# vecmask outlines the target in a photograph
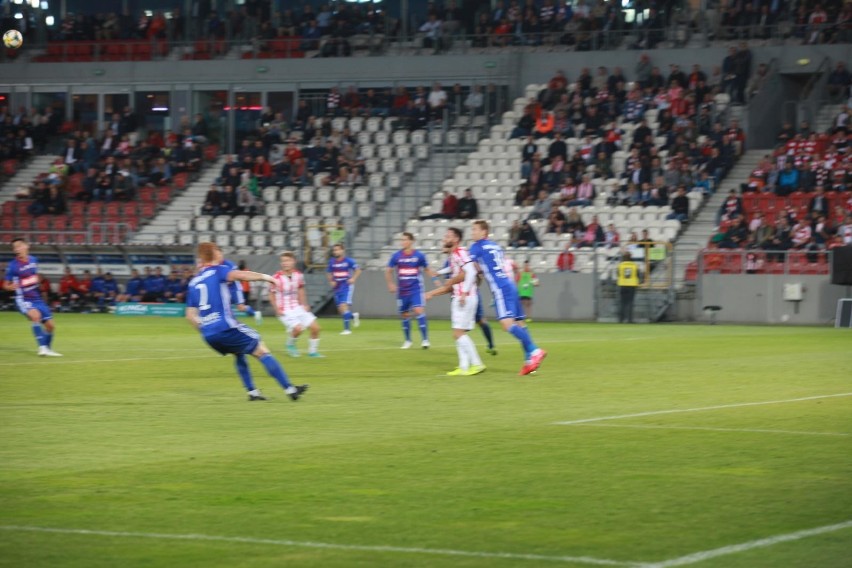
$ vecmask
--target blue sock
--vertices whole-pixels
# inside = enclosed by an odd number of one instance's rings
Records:
[[[237,371],[247,391],[251,391],[255,390],[255,386],[253,382],[251,373],[246,358],[244,354],[238,354],[236,357],[236,365]]]
[[[514,324],[509,328],[509,332],[520,341],[527,357],[538,348],[533,341],[527,329],[516,324]]]
[[[493,336],[492,331],[490,325],[486,322],[482,322],[479,324],[483,334],[486,339],[489,350],[494,348]]]
[[[405,341],[410,341],[411,337],[411,323],[409,318],[402,318],[402,326],[404,334]]]
[[[285,372],[279,363],[271,353],[267,353],[259,358],[260,361],[264,366],[270,376],[271,376],[285,389],[289,388],[291,385]]]
[[[426,315],[422,314],[417,317],[417,321],[421,336],[423,340],[428,340],[428,331]]]
[[[250,306],[246,305],[245,308],[245,312],[247,316],[253,317],[255,314],[255,310]]]
[[[343,313],[344,330],[350,330],[350,324],[353,317],[352,313],[349,311],[347,311]]]
[[[36,339],[39,346],[48,346],[46,335],[43,330],[41,324],[37,324],[33,323],[32,326],[33,333]]]
[[[52,333],[44,332],[45,342],[48,348],[51,348],[52,343],[53,335]]]

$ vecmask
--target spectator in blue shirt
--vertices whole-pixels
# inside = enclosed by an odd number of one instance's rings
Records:
[[[166,290],[167,281],[160,267],[156,267],[155,273],[146,277],[144,281],[144,290],[143,301],[148,302],[159,302],[163,301],[163,297]]]

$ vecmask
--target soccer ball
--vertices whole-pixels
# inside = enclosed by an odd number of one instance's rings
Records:
[[[21,34],[18,30],[9,30],[4,33],[3,38],[3,42],[6,47],[13,49],[17,49],[21,46],[23,42],[23,38]]]

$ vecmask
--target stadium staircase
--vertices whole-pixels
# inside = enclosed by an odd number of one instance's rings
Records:
[[[170,202],[157,216],[134,235],[130,243],[136,245],[173,245],[179,243],[181,237],[177,228],[179,219],[191,219],[203,203],[208,190],[220,173],[222,167],[226,162],[226,156],[220,156],[215,163],[206,167],[198,180],[189,184],[184,192]],[[191,245],[194,241],[191,234],[186,242],[181,244]]]
[[[674,244],[674,271],[676,287],[682,289],[687,279],[687,270],[690,264],[694,262],[700,250],[704,248],[715,232],[716,226],[716,215],[731,189],[736,189],[739,193],[739,183],[745,183],[762,158],[773,153],[773,149],[751,149],[744,153],[714,193],[705,203],[698,215],[691,221],[686,229]]]
[[[836,118],[843,108],[843,104],[829,104],[821,107],[814,122],[813,128],[815,132],[828,132],[833,126]]]
[[[0,203],[15,199],[15,196],[20,186],[32,183],[39,175],[49,171],[50,167],[58,156],[48,155],[46,156],[36,156],[31,160],[13,176],[5,182],[0,190]]]

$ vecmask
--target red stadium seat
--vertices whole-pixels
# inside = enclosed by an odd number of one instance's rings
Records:
[[[153,188],[146,187],[142,188],[138,191],[138,196],[140,201],[144,202],[149,201],[154,201],[155,193]]]
[[[153,218],[156,214],[156,204],[150,202],[146,202],[141,204],[139,210],[139,217],[143,219],[148,219]]]
[[[4,203],[0,209],[3,217],[9,216],[9,217],[13,216],[16,212],[16,203],[13,201],[8,201]]]
[[[733,253],[724,255],[721,271],[722,274],[739,274],[743,272],[743,258],[741,254],[737,253]]]
[[[796,209],[799,209],[808,205],[810,200],[810,194],[800,191],[795,191],[788,196],[790,206]]]
[[[35,219],[33,223],[33,230],[40,231],[49,231],[51,226],[51,218],[48,216],[40,216]]]
[[[87,211],[89,217],[99,217],[103,215],[104,208],[103,203],[99,202],[93,202],[89,204]]]
[[[109,202],[104,209],[104,215],[108,217],[119,217],[120,213],[121,204],[117,202]]]
[[[686,282],[694,282],[697,280],[698,270],[698,266],[696,261],[694,261],[689,263],[686,269],[685,278]]]
[[[85,203],[78,201],[74,201],[70,203],[69,213],[74,216],[81,216],[85,214]]]
[[[9,177],[14,176],[17,170],[17,160],[12,159],[8,159],[3,162],[2,167],[3,176],[4,175]]]
[[[136,210],[137,206],[136,202],[126,202],[121,204],[121,208],[120,213],[122,217],[134,217],[136,214]]]
[[[747,192],[742,194],[742,198],[741,196],[744,211],[748,213],[754,212],[757,207],[758,198],[758,194],[751,192]]]
[[[52,226],[54,231],[63,231],[67,229],[68,223],[68,217],[63,215],[64,216],[58,216],[54,218]]]
[[[169,202],[171,198],[171,189],[167,187],[162,187],[157,189],[156,194],[156,201],[161,204],[164,204]]]
[[[173,184],[176,189],[181,190],[185,188],[187,184],[189,175],[186,173],[180,173],[174,176]]]
[[[71,216],[69,223],[70,230],[75,231],[81,231],[86,229],[86,221],[84,217]]]
[[[15,228],[15,220],[12,216],[8,216],[4,215],[0,221],[0,230],[5,231],[13,231]]]
[[[17,230],[24,231],[28,231],[32,230],[33,223],[33,219],[30,217],[18,217],[16,225]]]

